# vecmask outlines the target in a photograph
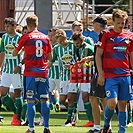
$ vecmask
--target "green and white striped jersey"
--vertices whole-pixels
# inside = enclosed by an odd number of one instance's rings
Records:
[[[93,46],[94,46],[94,42],[92,38],[90,37],[88,37],[84,36],[84,42],[85,42]],[[70,41],[72,41],[72,36],[67,39]]]
[[[75,49],[79,52],[79,54],[81,59],[88,56],[94,55],[94,46],[91,45],[85,42],[84,42],[83,46],[80,48]]]
[[[49,69],[49,78],[54,79],[59,79],[60,75],[60,65],[58,59],[56,60],[55,61],[51,67]],[[52,47],[53,49],[55,45],[59,45],[57,43],[54,45],[52,45]],[[54,56],[54,55],[53,54],[53,56]]]
[[[53,50],[53,59],[49,62],[53,62],[58,59],[59,62],[61,62],[61,66],[60,66],[62,70],[61,81],[65,81],[70,80],[70,70],[66,69],[65,66],[66,65],[73,64],[74,61],[75,63],[74,56],[75,52],[73,43],[69,41],[68,40],[68,45],[65,47],[64,47],[60,45],[56,45]]]
[[[0,51],[5,53],[5,57],[4,64],[3,72],[11,74],[13,74],[13,71],[16,66],[20,63],[20,55],[16,56],[12,56],[12,53],[15,47],[18,43],[19,40],[21,36],[21,34],[17,33],[13,36],[8,35],[10,34],[5,33],[2,37],[1,48],[0,46]]]

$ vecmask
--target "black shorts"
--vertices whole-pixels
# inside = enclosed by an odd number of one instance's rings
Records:
[[[91,84],[90,95],[90,96],[94,96],[101,99],[101,98],[105,98],[106,96],[105,86],[102,86],[98,85],[97,81],[98,75],[99,74],[95,73],[92,78]]]

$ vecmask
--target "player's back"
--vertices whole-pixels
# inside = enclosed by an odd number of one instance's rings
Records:
[[[25,70],[24,74],[27,76],[34,76],[47,77],[48,69],[46,56],[50,51],[51,53],[51,46],[49,38],[44,34],[36,30],[31,32],[30,32],[24,35],[22,39],[23,39],[25,43],[24,46],[25,56],[26,54],[25,61]]]

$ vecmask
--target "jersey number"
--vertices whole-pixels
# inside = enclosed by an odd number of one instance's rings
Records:
[[[41,40],[37,40],[35,43],[36,47],[36,55],[37,57],[41,57],[43,53],[42,45],[43,47],[42,42]]]

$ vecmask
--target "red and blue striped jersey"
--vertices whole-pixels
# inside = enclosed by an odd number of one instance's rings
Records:
[[[130,75],[129,62],[129,53],[132,52],[133,52],[133,33],[132,33],[128,31],[124,30],[120,33],[117,33],[112,29],[108,30],[103,34],[101,41],[101,46],[98,47],[101,48],[105,51],[104,52],[103,67],[105,74],[105,78],[110,78],[122,76],[128,76]]]
[[[27,76],[46,77],[44,78],[48,77],[48,63],[46,57],[47,54],[51,52],[52,52],[52,47],[49,38],[44,34],[36,30],[33,31],[28,33],[23,36],[22,37],[18,43],[18,47],[17,45],[16,48],[19,52],[23,47],[25,53],[25,57],[24,62],[25,66],[24,75]]]

